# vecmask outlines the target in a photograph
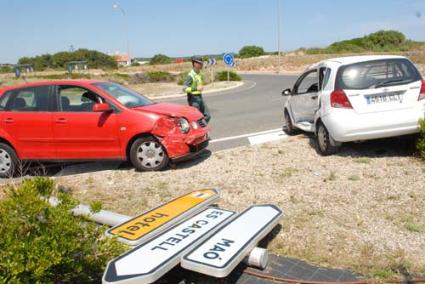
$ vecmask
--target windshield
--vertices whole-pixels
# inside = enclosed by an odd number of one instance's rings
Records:
[[[375,88],[405,84],[420,80],[421,80],[421,76],[414,65],[407,59],[399,58],[401,59],[389,59],[370,61],[353,64],[341,67],[337,74],[335,89],[366,89]]]
[[[145,106],[153,104],[153,102],[147,98],[138,93],[123,86],[115,83],[105,82],[100,83],[95,83],[94,85],[100,88],[105,91],[119,101],[123,105],[130,108],[139,107]]]

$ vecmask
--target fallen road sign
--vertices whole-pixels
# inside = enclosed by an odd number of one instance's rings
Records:
[[[209,238],[193,248],[190,252],[182,257],[181,266],[186,269],[216,277],[226,277],[243,259],[256,245],[264,237],[277,225],[283,212],[277,207],[273,205],[255,205],[250,207],[241,213],[230,222]]]
[[[138,245],[148,240],[181,221],[199,212],[215,202],[219,199],[219,191],[214,189],[205,189],[192,192],[188,194],[181,196],[147,212],[141,214],[125,222],[110,229],[105,233],[109,236],[114,236],[118,237],[118,240],[132,246]]]
[[[195,216],[175,226],[164,232],[155,238],[134,248],[126,253],[109,262],[103,276],[103,283],[136,283],[141,284],[154,282],[180,262],[181,257],[191,249],[195,245],[199,243],[218,230],[223,225],[229,221],[236,213],[232,211],[225,210],[217,208],[208,208]]]

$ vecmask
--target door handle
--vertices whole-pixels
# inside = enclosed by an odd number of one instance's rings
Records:
[[[67,120],[64,118],[58,118],[56,121],[57,124],[63,124],[67,123]]]
[[[14,119],[12,118],[5,118],[4,121],[5,123],[9,124],[14,122]]]
[[[318,98],[318,95],[314,95],[310,97],[313,101],[314,100]]]

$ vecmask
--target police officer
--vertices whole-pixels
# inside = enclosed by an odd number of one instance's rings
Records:
[[[188,104],[198,109],[204,116],[208,123],[211,118],[208,108],[204,101],[202,96],[203,86],[203,76],[201,72],[203,65],[202,57],[194,56],[192,58],[192,63],[193,69],[189,72],[184,84],[185,87],[183,91],[187,93]]]

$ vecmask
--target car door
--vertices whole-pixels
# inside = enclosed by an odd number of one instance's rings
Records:
[[[318,107],[318,99],[319,87],[318,73],[317,69],[313,69],[308,71],[301,76],[295,84],[291,99],[291,110],[293,119],[296,123],[303,122],[313,122],[314,118],[314,114]]]
[[[52,116],[51,106],[52,96],[51,86],[46,85],[42,86],[34,86],[16,89],[7,92],[2,96],[0,104],[2,112],[1,130],[3,134],[14,146],[18,154],[20,159],[51,159],[55,157],[55,151],[53,145]]]
[[[120,142],[118,132],[117,116],[118,114],[116,110],[109,112],[93,112],[92,108],[95,103],[104,102],[105,99],[93,92],[83,87],[72,85],[56,85],[57,110],[53,116],[53,130],[55,146],[58,152],[58,158],[63,160],[84,159],[118,159],[120,156]]]

